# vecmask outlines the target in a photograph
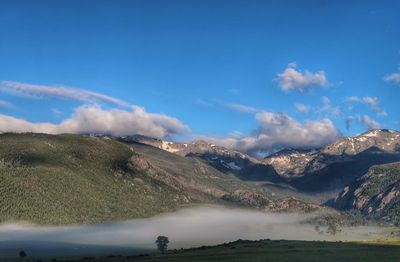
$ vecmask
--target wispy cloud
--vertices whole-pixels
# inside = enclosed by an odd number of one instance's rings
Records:
[[[325,87],[329,86],[329,82],[326,75],[325,71],[311,72],[307,70],[302,71],[300,70],[296,70],[297,64],[294,62],[289,64],[287,68],[281,73],[277,75],[276,81],[278,82],[278,86],[284,91],[287,92],[293,90],[303,93],[310,91],[314,87]]]
[[[382,108],[379,103],[380,103],[379,99],[376,97],[364,97],[363,99],[362,97],[362,102],[368,105],[374,110],[381,111],[382,109]]]
[[[361,115],[361,121],[362,125],[366,126],[369,129],[376,129],[380,128],[380,124],[379,123],[368,116],[367,115],[363,115],[362,117]]]
[[[398,84],[400,84],[400,65],[398,68],[398,71],[387,75],[383,77],[383,80],[389,83]]]
[[[381,106],[379,98],[375,97],[370,97],[368,96],[360,98],[361,97],[354,96],[350,96],[345,99],[345,101],[351,104],[354,103],[361,103],[367,105],[373,110],[378,112],[377,114],[380,116],[385,116],[389,115],[385,112],[383,107]]]
[[[15,106],[11,103],[3,100],[0,100],[0,108],[11,108]]]
[[[52,108],[51,111],[53,115],[57,116],[61,116],[62,114],[62,112],[57,108]]]
[[[304,113],[308,113],[310,111],[311,107],[311,106],[299,103],[297,103],[296,102],[295,107],[298,112]]]
[[[371,116],[365,115],[351,115],[347,117],[345,121],[346,125],[346,129],[349,130],[353,122],[355,122],[360,123],[360,124],[368,129],[378,129],[381,127],[380,123],[370,117]]]
[[[209,100],[205,100],[200,98],[196,98],[194,102],[199,105],[205,107],[209,107],[218,106],[227,108],[231,110],[243,113],[256,113],[261,111],[261,110],[251,106],[243,104],[237,103],[228,102],[223,100],[215,99]]]
[[[338,106],[333,106],[331,101],[327,96],[323,96],[322,99],[322,106],[316,108],[316,112],[322,114],[326,115],[339,116],[341,115],[341,108]]]
[[[99,93],[77,88],[60,86],[48,85],[38,85],[18,82],[12,81],[0,81],[0,91],[6,92],[15,95],[19,96],[36,97],[52,97],[64,99],[73,100],[89,103],[107,103],[117,105],[123,107],[132,107],[128,102],[109,96]]]
[[[212,107],[215,105],[210,101],[208,101],[201,98],[195,98],[193,101],[195,104],[203,107]]]
[[[239,112],[248,113],[255,113],[259,111],[259,110],[253,107],[242,104],[234,103],[225,103],[226,106],[231,109]]]

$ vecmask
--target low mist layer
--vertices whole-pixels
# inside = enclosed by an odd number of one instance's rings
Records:
[[[4,224],[0,226],[0,253],[7,257],[14,256],[18,250],[24,249],[34,256],[42,254],[50,254],[67,256],[92,255],[121,251],[128,252],[142,252],[147,249],[155,249],[154,241],[158,235],[168,236],[170,240],[170,248],[184,248],[205,245],[212,245],[242,239],[256,240],[261,239],[326,240],[362,240],[379,238],[385,236],[385,229],[377,227],[358,227],[344,228],[337,235],[321,234],[316,231],[313,225],[303,223],[310,215],[274,213],[268,213],[244,209],[233,209],[217,206],[204,206],[185,209],[147,219],[140,219],[97,225],[54,226],[38,226],[30,224]]]

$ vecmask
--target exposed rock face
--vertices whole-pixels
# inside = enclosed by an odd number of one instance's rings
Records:
[[[278,152],[263,159],[262,163],[268,164],[273,166],[278,175],[291,178],[289,177],[296,176],[294,177],[302,176],[307,166],[317,155],[317,151],[303,150],[283,150]]]
[[[399,151],[400,147],[400,132],[389,130],[384,129],[380,130],[372,130],[364,133],[358,136],[341,139],[325,147],[321,151],[322,153],[332,155],[341,155],[345,154],[350,155],[355,155],[360,153],[370,148],[374,147],[387,152],[392,152]]]
[[[400,220],[400,163],[391,163],[393,164],[380,165],[372,167],[368,172],[351,185],[344,188],[342,192],[338,194],[338,196],[327,203],[329,205],[340,210],[344,210],[355,209],[360,211],[364,214],[371,217],[382,219],[399,224]]]

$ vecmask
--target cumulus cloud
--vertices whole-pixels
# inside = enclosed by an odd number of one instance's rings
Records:
[[[0,90],[14,95],[32,97],[54,97],[63,99],[74,100],[89,103],[97,103],[102,102],[116,105],[124,107],[130,107],[130,104],[122,100],[109,96],[99,93],[77,88],[58,86],[38,85],[18,82],[10,81],[0,81]]]
[[[308,105],[303,104],[299,103],[297,103],[296,102],[295,107],[298,112],[304,113],[308,113],[310,111],[311,107]]]
[[[307,92],[314,87],[325,87],[330,86],[325,72],[321,70],[322,71],[315,72],[296,70],[296,63],[290,63],[286,69],[282,73],[278,74],[276,79],[278,83],[278,85],[283,91],[287,92],[291,90],[295,90],[301,93]]]
[[[38,85],[9,81],[0,81],[0,91],[19,96],[68,99],[83,102],[84,105],[77,107],[70,118],[64,120],[57,124],[47,122],[37,123],[30,122],[26,120],[5,115],[0,115],[0,132],[29,132],[54,134],[65,133],[72,133],[83,134],[92,133],[107,134],[117,136],[124,136],[136,134],[140,134],[160,138],[167,137],[186,132],[190,129],[177,119],[163,114],[156,114],[147,112],[142,108],[119,99],[102,94],[82,89],[66,87]],[[115,107],[107,110],[105,110],[99,105],[104,103]],[[58,117],[61,113],[58,109],[54,108],[50,111]],[[122,111],[121,107],[127,108]]]
[[[33,123],[26,120],[5,115],[0,115],[0,132],[15,132],[19,133],[24,132],[47,133],[51,134],[70,133],[84,134],[91,133],[96,133],[107,134],[117,136],[124,136],[136,134],[146,135],[157,138],[162,138],[189,131],[189,128],[177,119],[166,115],[149,113],[142,108],[135,106],[129,111],[118,109],[105,110],[96,105],[86,105],[77,108],[72,116],[58,124],[48,123]]]
[[[256,118],[259,122],[259,126],[252,135],[246,136],[232,136],[223,138],[211,137],[201,137],[204,139],[217,144],[240,151],[247,152],[253,154],[261,152],[270,152],[284,148],[314,148],[321,147],[338,139],[341,135],[340,131],[334,127],[332,121],[326,118],[318,121],[307,120],[301,123],[284,113],[261,112],[256,114]]]

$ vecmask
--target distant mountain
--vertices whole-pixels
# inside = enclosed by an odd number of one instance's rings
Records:
[[[285,149],[266,157],[262,161],[263,163],[268,164],[273,166],[278,175],[288,178],[303,176],[308,164],[317,156],[318,151],[314,150],[303,150]]]
[[[249,156],[243,153],[232,150],[203,141],[202,140],[189,143],[180,143],[160,140],[138,135],[123,138],[124,141],[131,142],[135,142],[150,145],[178,155],[184,157],[196,158],[224,173],[235,175],[243,180],[262,181],[272,181],[277,182],[282,180],[277,174],[272,166],[257,159]]]
[[[370,168],[368,172],[358,179],[352,184],[344,188],[342,192],[339,193],[337,197],[331,200],[326,204],[340,210],[346,210],[355,209],[361,211],[365,216],[383,220],[400,225],[400,162],[388,164],[375,166]]]
[[[338,140],[320,149],[308,150],[285,149],[259,160],[242,153],[202,141],[198,141],[190,143],[180,143],[157,140],[141,136],[134,136],[126,139],[154,146],[181,156],[197,158],[226,174],[233,174],[243,180],[258,181],[266,181],[278,183],[286,183],[299,190],[307,192],[315,192],[336,191],[353,182],[367,171],[373,165],[400,161],[400,132],[384,129],[379,130],[372,130],[355,137],[346,137]]]
[[[278,174],[283,177],[294,187],[302,191],[311,192],[319,192],[339,190],[345,186],[353,182],[359,177],[363,175],[372,165],[400,161],[400,132],[382,129],[384,130],[372,130],[355,137],[348,137],[340,139],[318,150],[283,150],[265,158],[262,162],[272,165]]]
[[[339,190],[345,186],[350,184],[367,172],[370,167],[377,164],[382,164],[400,161],[400,152],[398,151],[400,143],[400,132],[385,130],[372,130],[355,137],[344,138],[337,141],[322,148],[308,164],[304,171],[303,176],[296,180],[292,181],[293,185],[302,190],[310,191]]]
[[[365,151],[371,148],[376,148],[382,151],[387,152],[400,152],[400,132],[391,130],[383,129],[374,129],[376,130],[371,130],[364,133],[355,137],[349,137],[341,139],[324,147],[321,151],[321,153],[332,155],[355,155]]]

